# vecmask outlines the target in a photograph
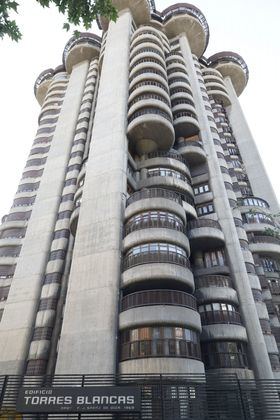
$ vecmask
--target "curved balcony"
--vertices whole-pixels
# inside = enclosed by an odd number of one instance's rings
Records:
[[[120,360],[122,361],[131,359],[161,357],[174,357],[195,359],[200,360],[200,353],[199,336],[198,332],[186,327],[162,325],[158,326],[147,326],[142,324],[142,329],[141,326],[138,330],[128,329],[121,331],[120,338],[121,345],[120,348]],[[145,334],[146,339],[141,339],[143,327],[147,333]],[[158,334],[159,332],[159,337],[155,338],[154,333],[155,329]],[[179,333],[181,337],[177,337]]]
[[[190,251],[189,241],[185,233],[173,229],[167,228],[161,228],[151,227],[145,229],[137,230],[130,233],[124,238],[123,243],[123,249],[125,253],[127,251],[131,248],[138,245],[147,243],[152,242],[165,242],[176,245],[184,249],[189,257]]]
[[[150,374],[151,372],[159,374],[205,374],[203,362],[193,359],[173,357],[160,357],[153,357],[140,359],[136,359],[123,361],[119,364],[119,370],[121,374]]]
[[[174,142],[175,137],[172,123],[172,119],[169,114],[156,107],[144,107],[132,114],[128,121],[127,133],[129,138],[131,147],[135,148],[136,152],[140,154],[152,152],[156,150],[167,150],[171,148]]]
[[[148,290],[140,291],[124,296],[121,301],[121,312],[128,310],[132,308],[155,305],[163,305],[180,306],[188,308],[197,311],[197,306],[195,297],[192,295],[183,291],[166,289],[158,289],[154,290]]]
[[[183,32],[186,33],[192,52],[199,57],[204,53],[209,41],[209,28],[205,17],[201,11],[196,7],[187,3],[178,3],[163,10],[162,14],[165,31],[169,38],[173,38]]]
[[[236,291],[232,287],[231,281],[229,277],[225,276],[217,275],[211,275],[205,276],[197,277],[195,281],[196,287],[195,295],[200,305],[201,304],[211,302],[219,302],[232,303],[238,305],[238,300]]]
[[[211,95],[215,99],[222,102],[224,106],[228,106],[231,105],[231,102],[229,97],[225,90],[225,88],[220,84],[214,82],[210,82],[206,83],[205,81],[205,87],[206,85],[208,95]]]
[[[174,252],[162,251],[147,251],[149,252],[144,252],[136,254],[129,255],[124,257],[123,264],[123,271],[127,270],[132,267],[144,264],[158,263],[162,263],[175,264],[190,269],[190,263],[188,259],[185,255]]]
[[[141,213],[140,213],[126,222],[125,227],[125,236],[133,232],[140,230],[152,228],[163,229],[171,229],[180,232],[185,233],[185,229],[183,220],[178,217],[174,214],[165,214],[167,215],[161,214],[157,215],[144,213],[143,218]],[[158,211],[162,213],[162,210]]]
[[[196,301],[194,297],[184,292],[173,290],[164,290],[160,289],[158,290],[140,291],[124,297],[122,300],[122,307],[119,319],[119,327],[121,331],[128,328],[135,328],[144,324],[148,326],[167,324],[172,325],[183,325],[201,332],[201,326],[200,317],[196,309]],[[166,306],[168,306],[168,312],[166,307]]]
[[[193,197],[193,192],[192,187],[188,178],[183,174],[181,172],[166,168],[151,168],[147,178],[141,179],[139,183],[140,188],[148,188],[157,186],[169,189],[170,188],[176,189],[177,191],[181,191],[192,197]]]
[[[225,324],[221,323],[220,324],[204,325],[202,329],[201,338],[201,342],[209,341],[230,340],[237,341],[242,341],[246,342],[247,338],[246,329],[241,325],[229,323]]]
[[[230,270],[228,266],[226,264],[224,265],[218,265],[206,267],[207,266],[199,267],[195,266],[194,268],[195,276],[197,277],[201,276],[216,275],[228,275],[230,274]]]
[[[182,156],[179,154],[167,152],[152,152],[147,154],[143,156],[144,159],[137,162],[137,166],[138,170],[144,169],[149,169],[153,170],[153,168],[164,168],[167,170],[169,169],[182,174],[182,178],[187,179],[187,180],[191,178],[190,172]],[[148,174],[149,177],[149,171]]]
[[[101,45],[101,38],[91,33],[80,33],[78,37],[74,36],[70,38],[65,47],[63,53],[62,61],[68,73],[71,73],[73,66],[81,62],[86,60],[90,61],[95,57],[99,56]]]
[[[188,163],[191,167],[195,165],[198,165],[205,162],[206,160],[206,154],[201,143],[199,141],[195,141],[184,139],[180,139],[179,137],[177,148],[180,153]]]
[[[249,76],[249,71],[247,65],[244,60],[239,54],[229,51],[225,51],[215,54],[208,58],[207,62],[209,66],[216,68],[224,77],[230,77],[237,95],[238,97],[242,92],[247,84]]]
[[[147,23],[150,23],[151,16],[150,13],[150,3],[146,0],[112,0],[113,5],[119,12],[125,9],[129,9],[137,26]],[[98,16],[98,22],[99,28],[105,31],[108,29],[109,23],[108,19],[102,16]]]
[[[265,235],[261,235],[259,236],[255,236],[249,239],[249,248],[252,253],[267,254],[267,255],[276,256],[275,254],[279,255],[280,251],[280,239],[277,238],[272,236]]]
[[[54,74],[54,70],[50,68],[51,69],[44,70],[37,78],[34,85],[34,94],[39,104],[42,106],[52,79]]]
[[[183,157],[175,151],[159,151],[157,152],[152,152],[147,154],[146,159],[165,158],[166,158],[178,161],[183,163],[184,165],[185,163],[185,161]],[[142,162],[140,161],[138,164],[139,167],[144,167]],[[183,167],[182,170],[186,169],[186,167]]]
[[[134,286],[147,281],[148,278],[150,283],[151,282],[156,285],[162,286],[163,282],[168,282],[172,284],[180,284],[192,291],[194,290],[194,284],[193,275],[189,267],[189,263],[186,257],[181,258],[180,256],[172,255],[158,252],[156,253],[141,255],[135,258],[124,258],[124,271],[122,275],[122,287]]]
[[[181,136],[190,136],[198,134],[200,130],[198,120],[195,112],[191,111],[188,109],[190,106],[181,104],[180,108],[182,109],[178,109],[178,106],[172,108],[173,114],[173,122],[175,130],[176,136],[177,138]]]
[[[232,324],[241,325],[241,318],[239,313],[238,312],[230,311],[218,310],[214,310],[212,311],[208,311],[200,313],[201,320],[202,326],[216,324]]]
[[[165,98],[162,96],[155,98],[155,95],[150,95],[150,98],[146,92],[144,96],[143,93],[141,95],[137,95],[134,100],[130,102],[130,105],[128,113],[128,122],[132,121],[135,117],[143,115],[143,111],[147,110],[158,110],[157,114],[163,116],[166,120],[172,121],[172,115],[168,101],[166,104]]]
[[[181,218],[181,219],[185,225],[186,219],[185,211],[182,206],[182,200],[180,196],[176,193],[172,191],[158,188],[152,188],[138,191],[131,196],[127,201],[127,207],[125,211],[125,216],[126,220],[137,214],[142,213],[146,211],[158,210],[158,209],[169,212],[174,213]]]
[[[163,48],[163,43],[160,36],[155,32],[144,30],[143,31],[142,27],[137,30],[141,30],[141,32],[135,32],[132,37],[131,47],[131,51],[133,51],[136,47],[140,45],[144,45],[147,43],[152,43],[156,45],[162,50]]]
[[[224,244],[225,238],[224,240],[224,235],[221,229],[219,222],[211,219],[204,219],[198,218],[200,219],[190,221],[188,225],[188,229],[189,237],[193,250],[198,249],[202,250],[211,248],[220,247]]]
[[[205,364],[206,369],[234,369],[234,374],[236,371],[236,369],[247,369],[249,366],[247,352],[247,346],[245,342],[241,341],[230,341],[232,342],[224,341],[219,342],[215,341],[217,342],[203,343],[201,347],[202,353],[202,358]],[[250,374],[250,380],[252,377]]]

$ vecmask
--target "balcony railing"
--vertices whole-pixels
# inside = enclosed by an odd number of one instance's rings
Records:
[[[188,223],[188,230],[199,228],[207,227],[214,228],[220,230],[221,230],[221,227],[218,221],[210,219],[196,219],[198,220],[193,220]]]
[[[179,148],[188,146],[192,146],[197,147],[203,149],[203,148],[202,144],[198,141],[190,141],[186,140],[184,141],[180,141],[179,145],[178,143]]]
[[[133,195],[128,198],[127,202],[127,206],[135,202],[143,199],[152,198],[162,198],[171,200],[177,202],[177,203],[182,205],[182,200],[180,196],[176,193],[172,191],[160,188],[150,188],[152,189],[147,189],[135,192]]]
[[[277,237],[262,235],[264,236],[255,236],[249,239],[249,242],[252,243],[270,243],[280,245],[280,239],[276,238]]]
[[[230,277],[219,275],[211,275],[207,276],[203,276],[196,278],[196,289],[204,287],[210,287],[214,286],[219,287],[228,287],[232,288],[232,282],[230,278]]]
[[[183,224],[184,223],[178,223],[180,222],[176,219],[159,217],[158,218],[152,217],[153,216],[147,217],[146,216],[141,219],[133,220],[125,225],[125,235],[127,235],[132,232],[135,231],[143,229],[152,228],[164,228],[176,230],[181,232],[185,232],[185,228]]]
[[[152,152],[146,155],[148,159],[157,158],[162,158],[160,157],[166,158],[164,157],[174,159],[184,163],[186,162],[185,160],[180,154],[171,152],[162,151],[158,151],[156,152]]]
[[[241,325],[241,320],[239,312],[229,311],[215,310],[217,311],[208,311],[200,313],[202,325],[221,324],[234,324]]]
[[[181,306],[189,308],[196,310],[197,306],[195,297],[187,293],[180,291],[172,290],[159,289],[153,290],[141,291],[133,293],[123,297],[121,303],[121,311],[123,311],[136,307],[155,305],[170,305]]]
[[[140,253],[138,254],[125,256],[123,262],[123,271],[135,266],[144,264],[155,263],[165,263],[176,264],[182,266],[186,268],[190,268],[190,263],[187,257],[178,253],[173,252],[155,251],[154,252]]]

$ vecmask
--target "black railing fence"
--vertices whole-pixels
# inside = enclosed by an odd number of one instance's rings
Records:
[[[104,419],[137,420],[141,419],[150,420],[261,420],[280,420],[280,380],[256,380],[238,379],[236,375],[220,375],[210,374],[206,376],[198,374],[194,375],[175,374],[163,375],[154,374],[144,375],[68,375],[42,376],[0,376],[0,419],[69,419],[73,420],[84,419]],[[35,388],[44,387],[48,388],[63,387],[68,388],[103,387],[106,386],[128,386],[139,387],[141,392],[141,412],[112,414],[100,413],[96,414],[92,413],[36,414],[22,414],[16,412],[16,402],[19,389],[23,387]]]

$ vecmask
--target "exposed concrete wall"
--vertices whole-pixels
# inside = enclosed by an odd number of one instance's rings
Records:
[[[6,305],[0,328],[0,374],[19,374],[23,371],[34,323],[40,295],[43,274],[48,256],[62,191],[65,179],[65,175],[78,115],[89,63],[87,61],[78,65],[73,69],[53,138],[44,171],[41,180],[35,203],[32,211],[20,256]]]
[[[220,169],[218,160],[209,124],[206,113],[190,47],[187,38],[185,34],[181,34],[180,39],[181,50],[187,65],[189,79],[191,84],[201,130],[201,136],[208,159],[211,189],[214,195],[214,201],[215,209],[225,236],[226,246],[234,285],[237,292],[243,321],[246,327],[256,377],[267,379],[272,379],[273,375],[266,347],[258,318],[258,316],[252,294],[250,284],[238,238],[222,175]]]
[[[251,132],[246,120],[237,96],[229,76],[224,79],[231,102],[231,106],[227,107],[227,111],[231,125],[232,125],[234,135],[244,163],[246,167],[246,170],[254,195],[258,197],[263,198],[270,204],[272,212],[275,213],[279,212],[279,204],[276,196],[269,179]]]
[[[125,202],[126,184],[127,154],[126,122],[127,116],[128,79],[130,36],[132,18],[129,10],[123,10],[116,23],[111,22],[108,31],[99,89],[98,97],[84,187],[83,196],[75,243],[64,317],[57,362],[56,373],[108,373],[114,373],[116,368],[116,344],[118,323],[118,300],[120,273],[122,226]]]

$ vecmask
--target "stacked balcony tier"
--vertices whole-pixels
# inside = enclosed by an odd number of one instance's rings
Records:
[[[167,70],[173,116],[174,126],[176,137],[183,136],[188,137],[197,134],[199,131],[199,126],[191,88],[186,67],[182,55],[178,52],[173,52],[168,54],[166,62],[167,62]]]
[[[130,142],[128,146],[139,154],[151,152],[157,150],[167,150],[173,145],[174,139],[174,134],[172,114],[170,106],[169,89],[165,64],[165,60],[163,42],[159,32],[154,28],[148,26],[144,26],[135,31],[132,38],[130,59],[129,94],[128,126],[127,131]]]

